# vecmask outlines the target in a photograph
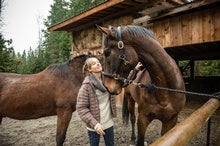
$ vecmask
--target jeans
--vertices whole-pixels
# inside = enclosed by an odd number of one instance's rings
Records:
[[[106,146],[114,146],[114,130],[113,126],[109,128],[104,130],[105,134],[106,135],[103,135],[105,143]],[[94,131],[90,131],[88,130],[89,139],[90,143],[90,146],[99,146],[100,136],[99,134]]]

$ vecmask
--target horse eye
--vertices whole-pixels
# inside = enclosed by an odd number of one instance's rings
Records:
[[[104,50],[104,54],[106,58],[107,57],[110,55],[111,51],[109,49],[105,49],[107,50]]]
[[[112,26],[109,27],[109,28],[112,33],[114,31],[114,27]]]

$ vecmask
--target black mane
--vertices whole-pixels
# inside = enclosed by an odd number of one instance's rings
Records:
[[[48,66],[47,70],[49,70],[49,72],[53,75],[58,76],[56,77],[66,78],[68,75],[68,65],[73,61],[74,61],[79,58],[85,58],[85,59],[89,56],[87,55],[84,54],[77,56],[72,59],[71,59],[64,63],[53,64],[53,65]]]
[[[146,28],[138,26],[130,25],[126,25],[128,26],[122,26],[122,29],[125,29],[129,35],[129,36],[134,37],[143,37],[147,35],[148,36],[152,37],[152,38],[156,39],[156,37],[152,31]]]

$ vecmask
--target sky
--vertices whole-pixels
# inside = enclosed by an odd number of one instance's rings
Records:
[[[38,47],[37,46],[39,38],[39,30],[43,29],[44,28],[43,21],[49,14],[50,6],[51,5],[53,4],[53,0],[4,0],[3,7],[2,15],[4,24],[0,30],[2,32],[5,39],[12,39],[13,41],[12,46],[13,46],[16,53],[19,52],[22,54],[24,50],[28,51],[30,47],[34,50]]]

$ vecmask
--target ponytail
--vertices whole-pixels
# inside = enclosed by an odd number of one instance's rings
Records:
[[[83,76],[86,76],[89,71],[88,68],[87,61],[85,61],[85,62],[82,69]]]

